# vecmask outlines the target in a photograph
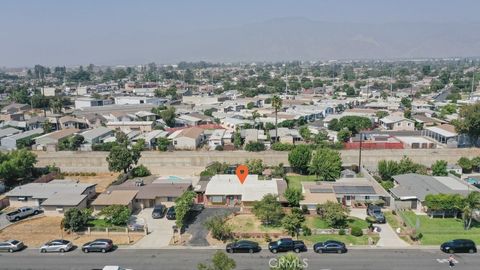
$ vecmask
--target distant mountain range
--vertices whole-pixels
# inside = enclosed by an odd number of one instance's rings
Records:
[[[383,24],[351,23],[337,23],[314,21],[302,18],[283,18],[236,27],[214,29],[153,38],[142,52],[149,52],[158,63],[201,60],[219,62],[256,61],[309,60],[354,59],[380,59],[454,57],[463,57],[480,56],[480,23],[391,23]],[[154,49],[148,47],[155,43]]]

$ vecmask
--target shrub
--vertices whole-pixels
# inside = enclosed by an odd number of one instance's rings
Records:
[[[352,228],[351,226],[351,235],[358,237],[362,236],[363,234],[363,232],[361,228],[357,226],[353,226]]]
[[[132,176],[135,177],[145,177],[151,175],[149,169],[142,164],[136,167],[132,170]]]
[[[304,214],[308,214],[309,212],[307,205],[303,205],[302,204],[301,209],[303,213]]]
[[[273,240],[272,239],[268,233],[267,232],[264,236],[264,238],[265,242],[269,243]]]
[[[346,233],[345,229],[340,229],[339,231],[339,235],[345,235]]]
[[[219,145],[215,147],[215,150],[218,151],[223,151],[224,149],[225,148],[221,145]]]
[[[289,151],[293,149],[296,146],[292,144],[280,143],[276,142],[278,143],[274,143],[271,147],[272,150],[277,151]]]
[[[264,144],[260,142],[256,142],[250,141],[245,146],[245,150],[251,152],[257,152],[264,151],[266,149]]]
[[[311,230],[308,226],[304,225],[303,224],[302,229],[303,236],[308,236],[312,235],[312,231]]]
[[[410,234],[410,236],[411,240],[415,241],[419,241],[423,236],[423,234],[421,233],[416,233],[414,232]]]
[[[218,240],[224,241],[232,238],[232,229],[230,225],[226,223],[226,219],[224,217],[216,216],[211,218],[204,224],[207,229],[211,231],[213,238],[217,239]]]
[[[127,223],[130,217],[131,213],[130,209],[128,207],[119,205],[112,205],[104,208],[100,211],[100,215],[101,215],[105,216],[105,220],[110,223],[117,226],[124,225]]]
[[[376,223],[374,222],[376,221],[374,217],[369,216],[365,218],[365,221],[369,223],[370,224]]]

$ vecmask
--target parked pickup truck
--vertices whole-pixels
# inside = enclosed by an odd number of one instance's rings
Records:
[[[374,218],[376,223],[384,223],[386,222],[385,217],[381,210],[381,207],[374,205],[370,205],[372,204],[368,205],[366,212],[368,216],[370,216]]]
[[[283,238],[276,241],[272,242],[269,243],[268,247],[269,249],[272,253],[283,252],[293,251],[297,253],[304,251],[307,251],[307,248],[303,241],[299,241],[293,240],[290,238]]]
[[[34,215],[36,215],[40,213],[40,211],[38,208],[28,207],[22,207],[12,212],[6,214],[6,219],[11,222],[20,220],[21,219]]]

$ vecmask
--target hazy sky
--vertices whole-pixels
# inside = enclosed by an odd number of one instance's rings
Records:
[[[157,47],[161,47],[161,37],[169,38],[174,34],[195,32],[201,30],[213,31],[222,28],[234,27],[286,17],[299,17],[317,21],[332,22],[356,22],[381,24],[391,22],[480,22],[480,1],[476,0],[333,0],[329,1],[313,0],[180,0],[166,1],[89,0],[74,1],[62,0],[3,0],[0,5],[0,66],[18,66],[40,64],[52,65],[99,64],[130,64],[156,61],[160,58],[150,54]],[[170,59],[183,59],[180,54]],[[149,44],[153,36],[155,41]],[[191,40],[193,47],[196,40]]]

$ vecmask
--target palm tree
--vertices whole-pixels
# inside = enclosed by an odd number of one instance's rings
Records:
[[[278,118],[277,116],[278,112],[282,107],[282,100],[279,96],[275,95],[274,95],[271,102],[272,106],[275,110],[275,140],[278,141],[278,123],[277,125]]]
[[[254,122],[254,127],[255,125],[258,130],[257,120],[260,116],[260,115],[257,110],[256,110],[252,112],[252,118]]]
[[[465,199],[464,201],[463,214],[462,214],[464,225],[465,230],[466,230],[470,229],[474,212],[475,211],[479,209],[480,209],[480,192],[476,191],[472,191],[474,192],[469,193]]]

